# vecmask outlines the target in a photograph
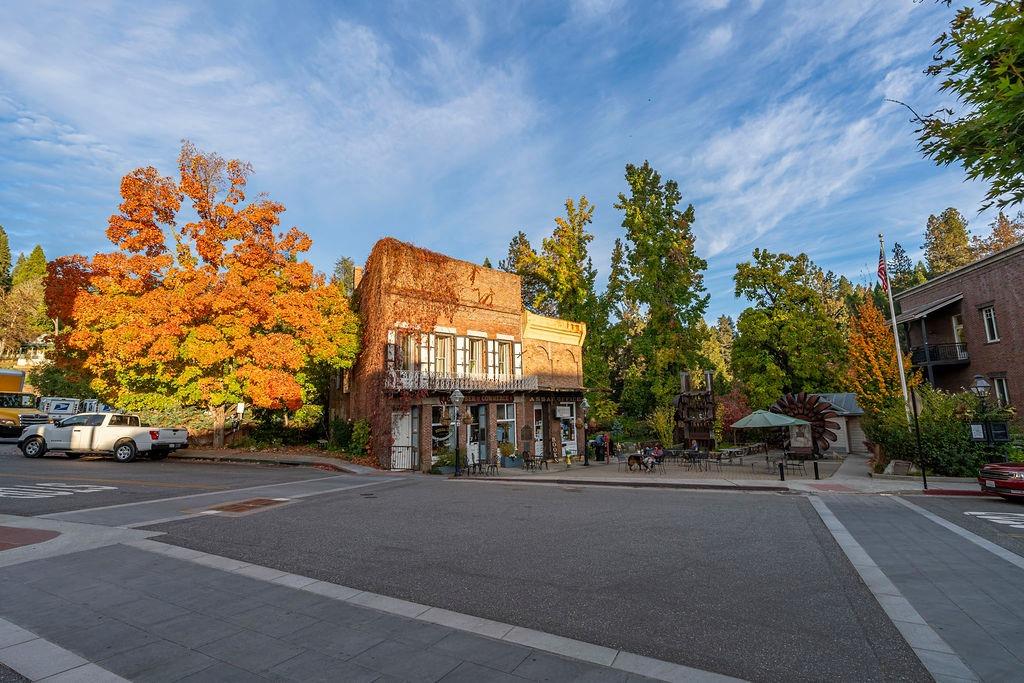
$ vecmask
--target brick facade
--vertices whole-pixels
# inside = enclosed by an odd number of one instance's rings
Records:
[[[1024,245],[1018,245],[899,293],[894,296],[902,311],[896,318],[901,323],[914,360],[914,365],[922,370],[926,380],[941,389],[956,391],[973,386],[975,374],[988,377],[995,397],[997,380],[1005,383],[1010,405],[1024,406],[1024,285]],[[986,332],[985,309],[993,310],[998,334],[998,341],[990,341]],[[954,316],[959,316],[960,340],[957,346],[954,330]]]
[[[582,430],[576,429],[575,439],[561,440],[562,431],[572,432],[556,414],[559,405],[578,415],[582,393],[582,345],[586,331],[584,324],[535,315],[523,309],[519,276],[462,261],[386,238],[376,244],[358,278],[355,298],[362,322],[361,351],[350,374],[337,377],[331,388],[331,417],[370,420],[373,434],[372,448],[376,455],[390,451],[394,467],[412,451],[409,463],[427,471],[436,452],[443,439],[445,419],[452,391],[457,387],[464,396],[463,413],[473,416],[473,425],[459,424],[459,461],[478,454],[481,460],[500,461],[498,437],[513,444],[517,453],[525,451],[555,459],[565,450],[582,453]],[[539,414],[545,438],[536,440],[530,433]]]

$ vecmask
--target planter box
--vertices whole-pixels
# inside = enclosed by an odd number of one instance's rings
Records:
[[[521,468],[522,462],[521,458],[509,458],[501,455],[500,463],[502,468]]]
[[[448,475],[454,474],[455,470],[454,466],[442,466],[440,467],[435,467],[441,474]]]

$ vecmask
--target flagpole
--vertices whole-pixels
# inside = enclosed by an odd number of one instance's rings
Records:
[[[909,416],[911,411],[910,406],[910,401],[899,338],[892,292],[892,284],[888,276],[887,267],[886,274],[885,288],[888,296],[888,300],[892,324],[892,327],[902,391],[906,410]],[[884,258],[885,251],[883,234],[879,232],[879,237],[881,252]]]

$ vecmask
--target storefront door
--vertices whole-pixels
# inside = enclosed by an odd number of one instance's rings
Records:
[[[541,459],[544,455],[544,435],[546,430],[544,429],[543,408],[541,404],[535,402],[534,407],[534,456]]]
[[[556,409],[556,414],[559,419],[561,435],[562,451],[563,454],[575,457],[578,453],[576,433],[575,416],[575,403],[562,403]]]
[[[407,411],[399,412],[391,413],[392,428],[391,470],[405,470],[412,469],[417,465],[413,446],[413,422],[411,412]]]
[[[488,461],[488,444],[487,427],[488,421],[486,404],[470,405],[469,409],[472,420],[467,431],[467,464],[471,464]]]

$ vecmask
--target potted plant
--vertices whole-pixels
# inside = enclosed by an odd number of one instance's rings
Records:
[[[455,469],[454,453],[447,447],[439,448],[435,455],[436,459],[431,469],[431,473],[444,474],[450,474],[454,473]]]
[[[520,467],[521,463],[515,450],[515,445],[507,441],[499,444],[498,448],[501,455],[501,466],[504,468],[515,468]]]

